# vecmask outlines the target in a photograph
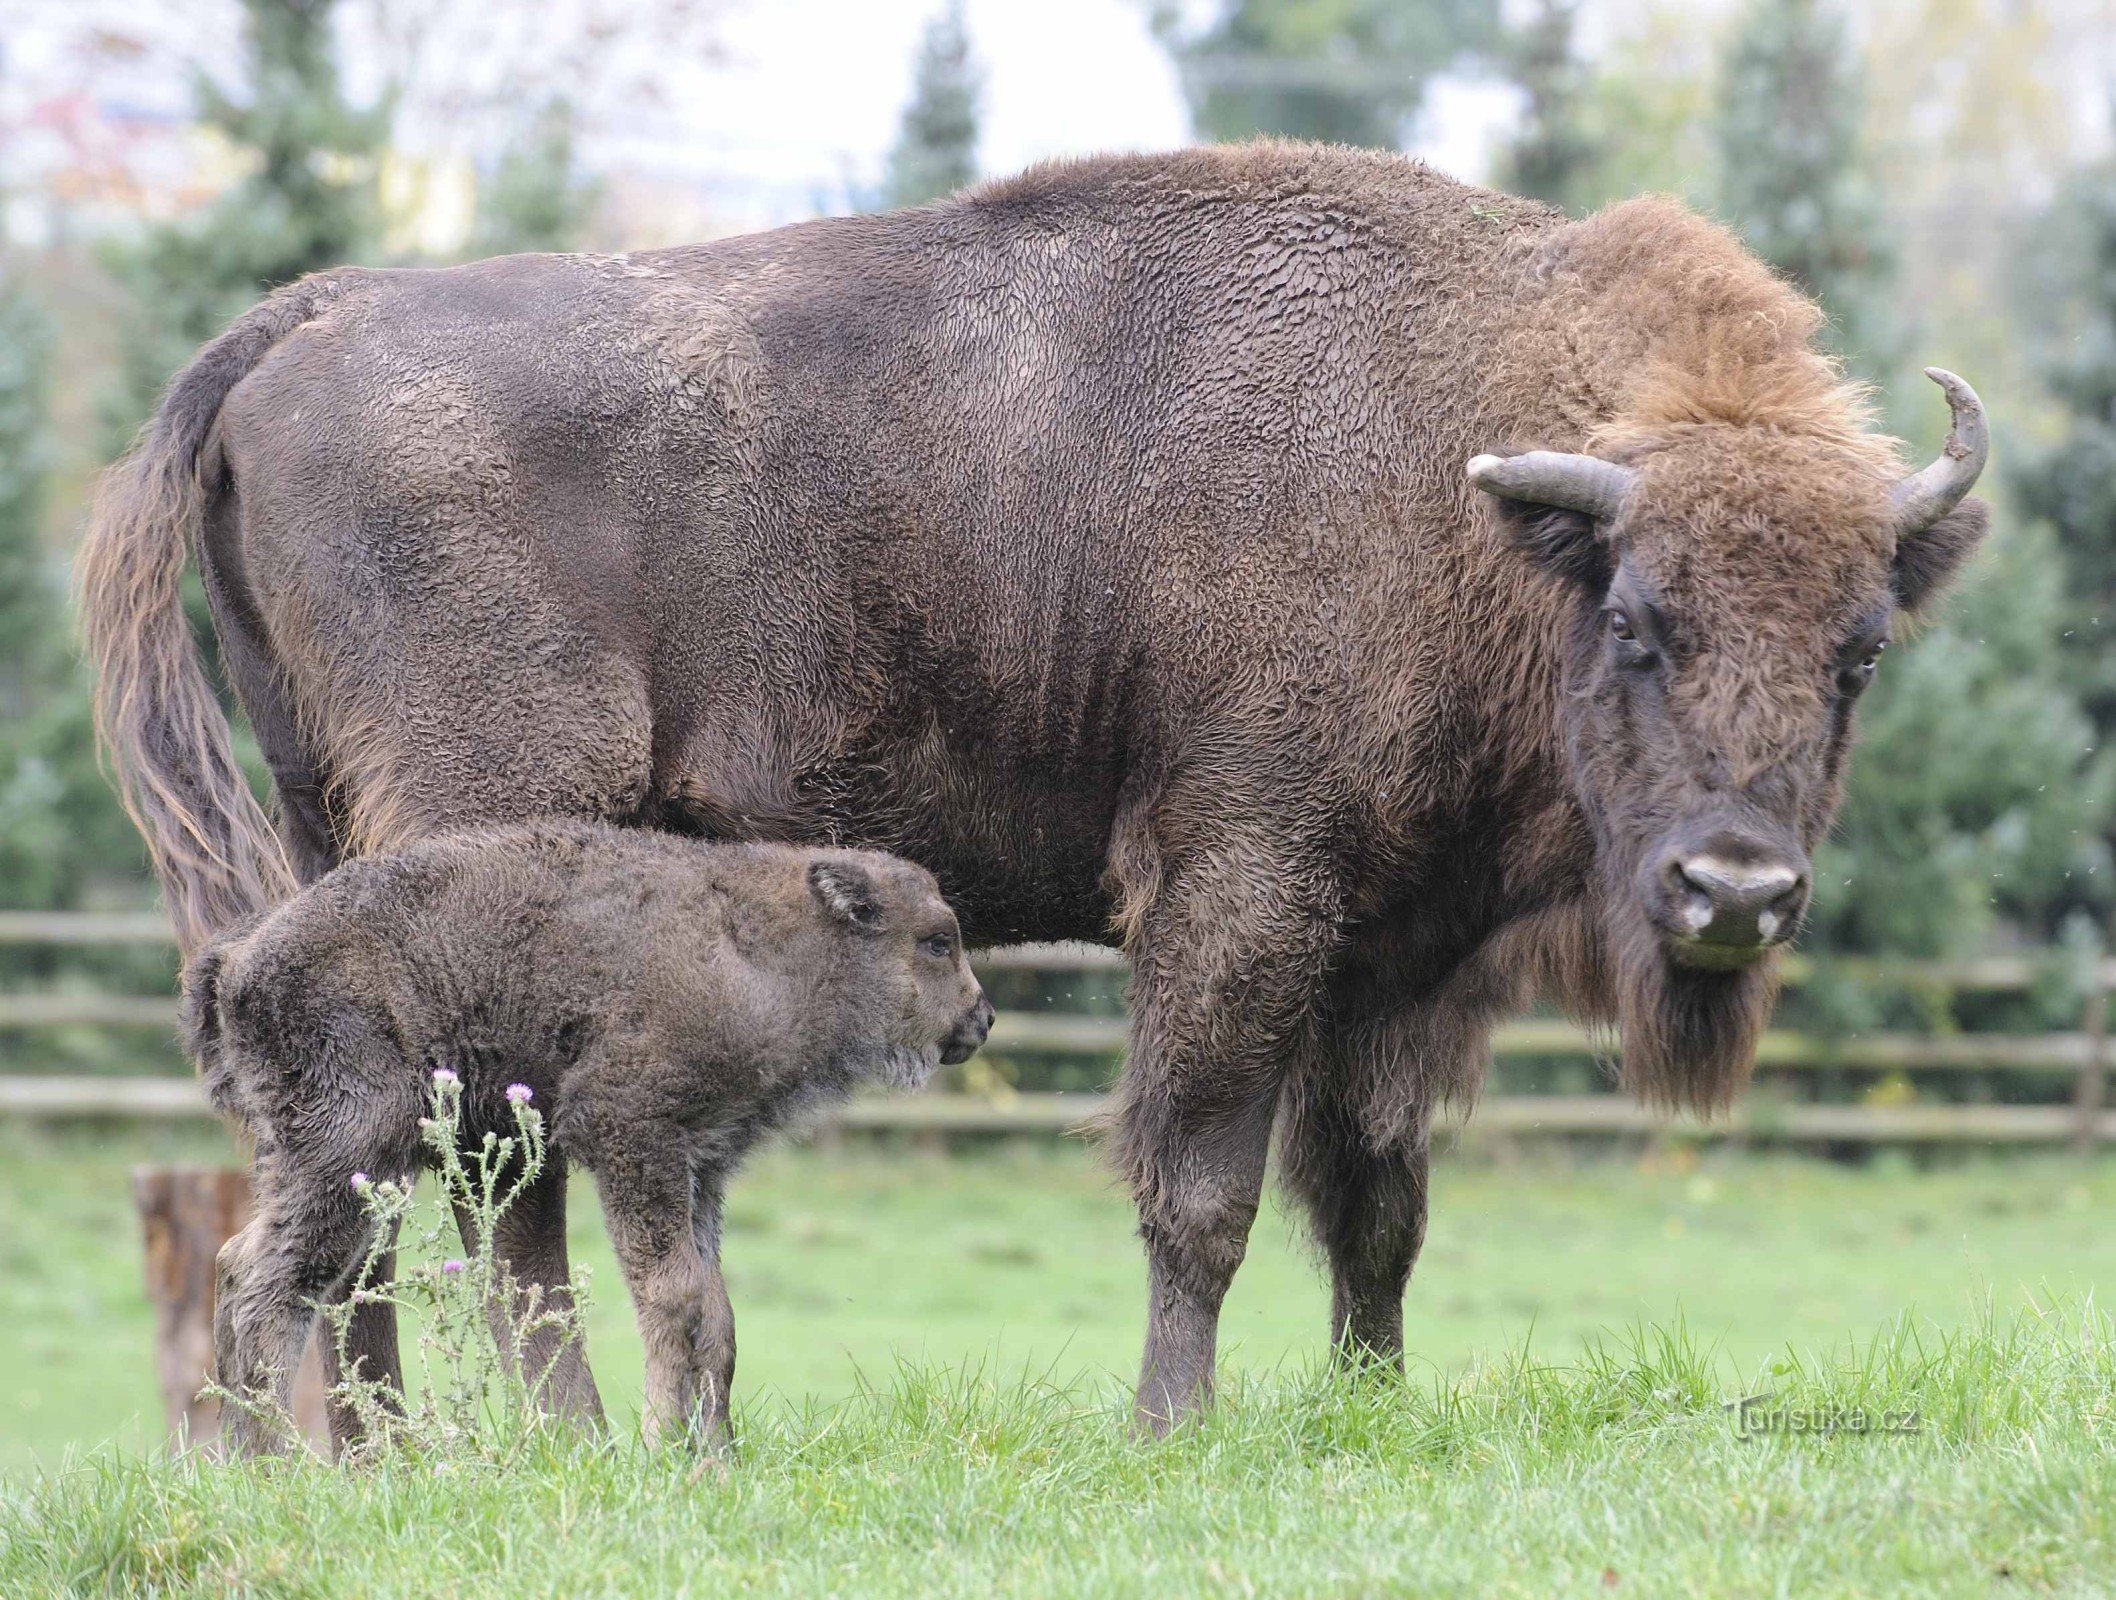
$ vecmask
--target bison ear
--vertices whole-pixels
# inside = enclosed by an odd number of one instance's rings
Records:
[[[1605,593],[1614,575],[1614,565],[1598,519],[1586,512],[1511,499],[1493,499],[1493,505],[1512,545],[1540,569],[1578,586],[1596,596]]]
[[[825,860],[812,863],[807,874],[809,886],[818,903],[834,918],[848,927],[861,931],[873,931],[882,921],[882,906],[876,884],[865,868],[850,862]]]
[[[1979,499],[1968,499],[1927,528],[1900,537],[1893,561],[1892,584],[1898,605],[1915,614],[1931,602],[1953,579],[1981,542],[1989,523],[1988,506]]]

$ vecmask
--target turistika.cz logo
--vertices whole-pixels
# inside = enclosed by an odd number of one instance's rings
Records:
[[[1724,1406],[1731,1414],[1735,1436],[1743,1440],[1770,1435],[1821,1436],[1907,1435],[1918,1432],[1922,1418],[1915,1409],[1872,1410],[1862,1406],[1799,1407],[1777,1403],[1775,1394],[1763,1393],[1725,1402]]]

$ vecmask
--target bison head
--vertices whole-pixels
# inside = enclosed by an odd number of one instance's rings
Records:
[[[1627,1075],[1662,1097],[1710,1103],[1739,1083],[1774,988],[1767,955],[1796,934],[1811,893],[1811,854],[1837,810],[1855,703],[1876,673],[1898,615],[1924,605],[1974,548],[1987,520],[1982,504],[1965,500],[1988,453],[1982,405],[1959,377],[1929,369],[1948,396],[1954,421],[1944,454],[1925,470],[1892,482],[1870,442],[1835,432],[1697,422],[1612,451],[1629,459],[1543,452],[1471,460],[1470,481],[1495,497],[1517,545],[1569,585],[1560,721],[1576,793],[1596,842],[1601,882],[1599,919],[1624,1030]]]

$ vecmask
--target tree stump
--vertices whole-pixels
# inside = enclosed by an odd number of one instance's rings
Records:
[[[251,1199],[247,1173],[237,1168],[138,1167],[133,1174],[134,1197],[142,1225],[146,1289],[155,1313],[156,1363],[172,1450],[209,1443],[219,1437],[218,1403],[198,1393],[210,1376],[216,1259],[220,1246],[248,1220]],[[329,1441],[320,1353],[312,1338],[296,1378],[292,1408],[305,1436],[328,1457]]]

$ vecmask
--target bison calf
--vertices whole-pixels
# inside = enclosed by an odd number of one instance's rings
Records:
[[[421,1160],[418,1127],[434,1069],[460,1075],[465,1145],[512,1127],[507,1087],[525,1083],[548,1114],[552,1147],[593,1171],[645,1346],[648,1426],[724,1436],[734,1357],[732,1318],[717,1261],[721,1193],[728,1174],[760,1136],[867,1080],[908,1087],[981,1045],[993,1014],[965,960],[955,916],[926,870],[884,854],[719,844],[571,823],[440,837],[395,855],[356,861],[208,946],[185,972],[185,1034],[215,1105],[240,1120],[254,1139],[255,1218],[221,1251],[215,1343],[218,1382],[238,1394],[282,1399],[318,1302],[347,1293],[370,1228],[352,1174],[408,1175]],[[530,1355],[547,1402],[588,1414],[599,1409],[582,1363],[553,1337]],[[239,1451],[277,1444],[261,1417],[230,1406],[226,1431]],[[542,1237],[552,1202],[530,1191],[528,1229]],[[365,1375],[396,1377],[394,1335]]]

